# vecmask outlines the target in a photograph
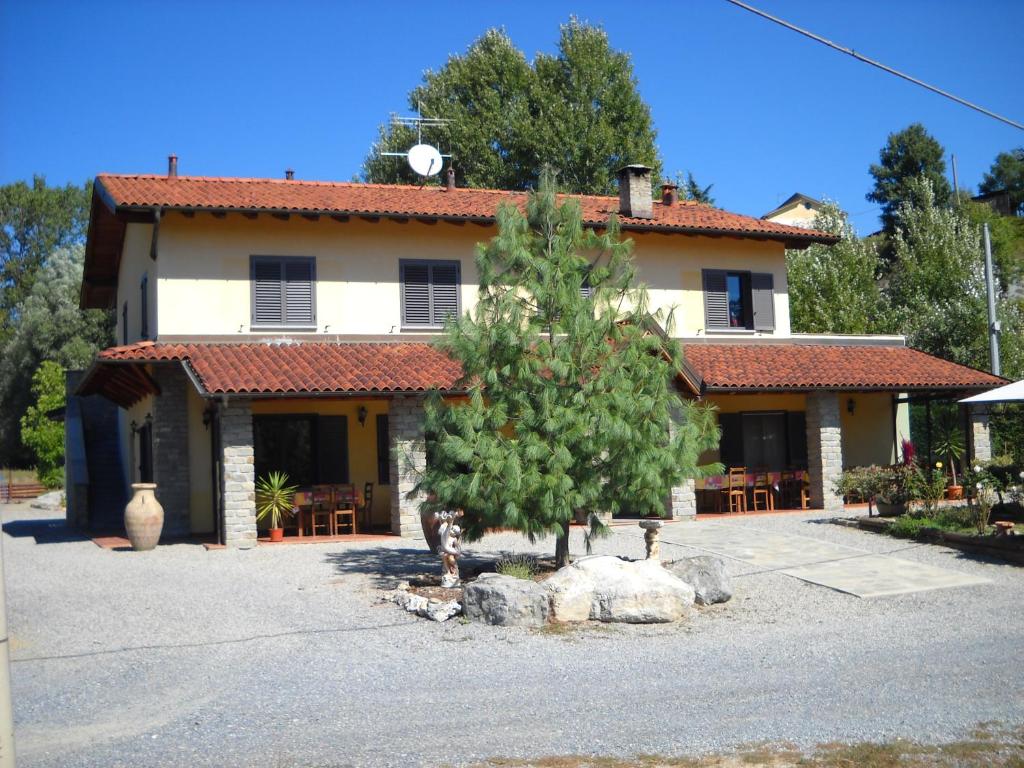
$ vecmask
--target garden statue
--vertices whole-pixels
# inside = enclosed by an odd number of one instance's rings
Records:
[[[446,511],[435,513],[435,517],[439,522],[439,531],[440,541],[437,550],[442,562],[442,571],[441,586],[445,588],[453,588],[459,584],[460,578],[457,559],[461,552],[460,538],[462,533],[461,528],[455,521],[464,514],[460,510],[455,512]]]
[[[663,525],[662,520],[641,520],[638,525],[645,530],[646,559],[660,560],[660,553],[659,530]]]

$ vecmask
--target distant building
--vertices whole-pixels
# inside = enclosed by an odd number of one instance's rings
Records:
[[[811,228],[816,215],[823,207],[823,203],[818,200],[796,192],[775,209],[763,215],[761,219],[781,224]]]

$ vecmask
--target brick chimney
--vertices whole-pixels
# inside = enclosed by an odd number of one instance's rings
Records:
[[[175,178],[178,174],[178,157],[174,154],[168,155],[168,169],[167,176],[170,178]]]
[[[662,185],[662,201],[663,205],[668,206],[674,205],[678,200],[677,185],[666,179]]]
[[[447,171],[446,178],[446,190],[449,191],[454,190],[456,185],[455,180],[455,172],[453,168],[449,167]]]
[[[624,167],[618,171],[619,200],[620,214],[627,217],[651,219],[653,215],[653,208],[651,174],[651,169],[645,165],[633,164]]]
[[[291,168],[289,168],[285,170],[285,179],[288,180],[294,180],[294,170]]]

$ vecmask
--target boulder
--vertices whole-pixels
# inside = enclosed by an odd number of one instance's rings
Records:
[[[705,556],[698,556],[679,560],[665,565],[665,567],[680,579],[693,587],[697,604],[706,605],[725,602],[732,598],[733,590],[731,580],[726,572],[724,561],[717,557]]]
[[[595,587],[594,581],[589,574],[579,568],[570,565],[560,569],[541,583],[550,595],[550,616],[553,621],[563,623],[587,621],[590,617]]]
[[[645,623],[665,623],[679,620],[687,615],[696,597],[691,586],[668,571],[657,560],[629,561],[608,555],[581,558],[570,566],[584,573],[593,583],[590,618],[606,622]]]
[[[550,613],[550,599],[548,590],[536,582],[493,573],[486,573],[464,587],[464,614],[470,619],[491,625],[535,627],[545,625]]]

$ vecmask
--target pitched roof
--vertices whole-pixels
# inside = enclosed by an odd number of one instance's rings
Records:
[[[126,408],[149,394],[159,394],[159,387],[143,369],[142,363],[178,362],[186,366],[203,395],[325,396],[422,392],[434,388],[453,392],[461,375],[461,366],[430,344],[421,342],[353,343],[310,342],[294,343],[156,343],[148,341],[104,350],[82,380],[77,394],[102,394]],[[839,390],[844,391],[971,391],[988,389],[1006,383],[1004,379],[903,347],[854,345],[684,343],[686,381],[697,392],[729,392]]]
[[[941,359],[907,347],[891,346],[781,343],[777,344],[740,344],[684,343],[684,354],[688,363],[701,377],[706,391],[811,390],[874,390],[887,391],[940,390],[959,391],[990,388],[1004,384],[1005,380],[991,374]]]
[[[803,203],[816,210],[822,208],[824,204],[819,200],[797,192],[792,195],[772,210],[762,215],[761,219],[767,219],[796,204]]]

